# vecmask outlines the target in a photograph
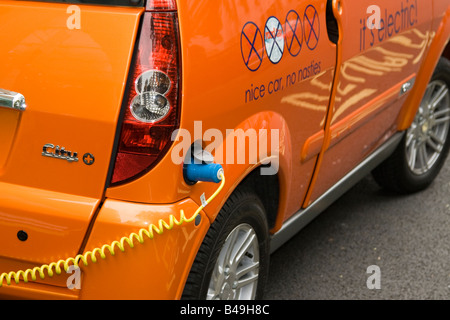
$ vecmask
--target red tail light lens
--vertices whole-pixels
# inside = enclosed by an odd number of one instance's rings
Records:
[[[178,35],[178,24],[175,12],[152,13],[146,12],[143,17],[140,35],[138,41],[135,63],[130,71],[133,75],[133,81],[129,84],[127,101],[124,113],[123,120],[115,165],[110,185],[115,185],[127,182],[140,176],[154,167],[165,154],[172,144],[171,138],[172,132],[179,127],[179,114],[178,97],[180,73],[179,68]],[[172,3],[172,1],[148,1],[154,4]]]
[[[172,10],[176,10],[176,0],[149,0],[147,1],[146,10],[154,10],[161,11]]]

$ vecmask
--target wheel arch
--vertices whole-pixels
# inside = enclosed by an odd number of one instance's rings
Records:
[[[440,58],[443,56],[449,59],[450,57],[450,44],[449,40],[450,28],[450,5],[442,16],[443,17],[433,37],[430,36],[430,43],[428,52],[417,74],[415,85],[405,102],[403,107],[400,112],[398,119],[397,126],[398,131],[403,131],[409,128],[413,121],[419,106],[418,102],[422,101],[423,96]]]
[[[292,162],[293,155],[290,132],[289,128],[285,120],[279,113],[271,111],[264,111],[252,115],[236,125],[230,132],[248,133],[255,128],[259,131],[256,135],[257,157],[250,157],[247,143],[245,149],[247,158],[245,163],[229,162],[226,154],[228,142],[237,137],[232,133],[227,133],[221,144],[215,146],[211,151],[210,146],[214,143],[207,143],[204,139],[202,143],[203,147],[214,155],[215,160],[223,166],[226,183],[220,196],[204,209],[204,211],[212,224],[217,215],[226,202],[237,189],[250,188],[263,202],[271,232],[280,226],[280,221],[284,214],[288,193],[288,185],[292,170]],[[212,194],[217,186],[213,184],[201,184],[197,186],[193,186],[191,198],[198,200],[203,193]],[[242,152],[245,150],[235,146],[234,153]],[[261,148],[261,144],[267,143],[267,149]],[[276,135],[272,136],[272,130],[278,131]]]
[[[245,189],[249,189],[254,191],[261,201],[263,203],[269,228],[269,230],[274,228],[278,216],[280,199],[280,183],[278,173],[273,175],[261,175],[260,172],[261,167],[257,167],[244,178],[235,190]]]

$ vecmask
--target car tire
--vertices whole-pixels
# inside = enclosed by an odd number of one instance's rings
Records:
[[[448,155],[450,143],[450,61],[445,58],[441,58],[429,83],[423,99],[411,126],[407,131],[400,144],[392,155],[372,172],[377,184],[388,190],[405,194],[417,192],[427,188],[434,180],[443,166]]]
[[[188,300],[257,300],[262,299],[269,266],[270,248],[268,226],[264,207],[260,199],[251,191],[238,189],[232,194],[223,207],[208,231],[203,241],[192,266],[181,298]]]

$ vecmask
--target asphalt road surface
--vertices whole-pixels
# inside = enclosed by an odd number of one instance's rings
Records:
[[[450,156],[439,176],[427,190],[413,195],[403,196],[389,194],[380,188],[370,176],[366,177],[271,256],[269,280],[264,299],[279,300],[429,300],[450,300]]]

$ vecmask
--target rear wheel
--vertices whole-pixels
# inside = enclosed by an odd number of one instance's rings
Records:
[[[401,143],[393,155],[373,171],[374,178],[384,188],[402,193],[410,193],[422,190],[430,185],[440,171],[448,155],[450,144],[450,62],[442,57],[429,84],[411,127],[407,131]]]
[[[188,277],[183,294],[181,299],[212,300],[250,300],[262,298],[269,265],[269,247],[268,228],[264,208],[259,198],[250,191],[237,190],[228,200],[211,226],[199,250]]]

